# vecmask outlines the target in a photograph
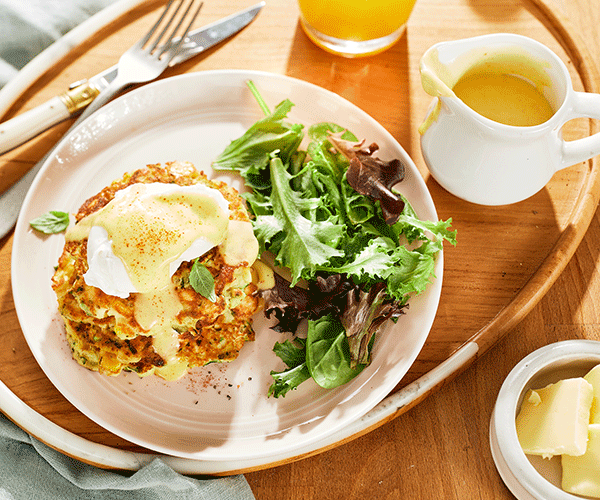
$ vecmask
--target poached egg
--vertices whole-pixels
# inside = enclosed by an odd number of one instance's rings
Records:
[[[169,285],[170,279],[183,262],[195,259],[226,240],[229,224],[229,204],[220,191],[201,184],[182,186],[174,184],[154,183],[147,184],[139,183],[116,192],[115,197],[105,207],[81,220],[75,227],[80,231],[88,231],[88,245],[87,250],[88,270],[84,275],[85,284],[99,288],[108,295],[126,298],[132,293],[155,293]]]

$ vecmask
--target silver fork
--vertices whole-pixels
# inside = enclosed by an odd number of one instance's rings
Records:
[[[168,66],[171,61],[177,54],[203,4],[203,1],[192,11],[195,0],[191,0],[180,16],[179,14],[187,0],[170,0],[158,20],[145,36],[123,54],[119,60],[117,76],[87,107],[71,128],[73,128],[109,101],[117,94],[134,84],[151,81],[158,77]],[[189,21],[182,32],[180,32],[186,17]],[[171,28],[179,16],[179,20],[171,30]]]

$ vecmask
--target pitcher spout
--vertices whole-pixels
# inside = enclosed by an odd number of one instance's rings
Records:
[[[420,65],[421,82],[424,90],[433,97],[445,96],[450,97],[456,97],[453,88],[463,75],[472,67],[482,61],[494,56],[500,49],[486,43],[489,34],[477,37],[453,41],[446,41],[438,43],[429,48],[421,58]]]

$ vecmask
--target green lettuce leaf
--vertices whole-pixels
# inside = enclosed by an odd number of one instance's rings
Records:
[[[364,369],[365,365],[353,365],[350,354],[350,350],[344,327],[338,318],[327,315],[313,321],[309,321],[306,349],[306,363],[311,376],[318,385],[326,389],[331,389],[346,383],[355,377]]]
[[[315,267],[325,265],[332,257],[344,254],[337,247],[344,233],[344,226],[331,220],[316,220],[315,213],[322,201],[318,198],[305,198],[291,188],[292,175],[286,170],[280,158],[276,157],[271,160],[270,166],[272,191],[270,198],[274,214],[257,216],[254,225],[258,241],[273,252],[277,264],[289,268],[292,276],[292,285],[296,284],[301,277],[308,278],[313,275]],[[280,239],[274,239],[279,233]]]

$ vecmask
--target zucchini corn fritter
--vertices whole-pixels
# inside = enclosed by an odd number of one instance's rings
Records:
[[[169,336],[176,345],[172,359],[168,360],[157,351],[154,337],[136,321],[136,301],[141,294],[132,293],[126,299],[108,295],[98,288],[86,284],[83,276],[88,269],[87,256],[87,239],[70,239],[67,234],[66,242],[52,281],[52,286],[57,296],[60,313],[64,320],[67,338],[74,359],[84,367],[106,375],[118,375],[122,370],[135,372],[142,376],[155,374],[169,380],[179,378],[190,368],[214,362],[223,362],[235,359],[244,343],[255,339],[250,320],[259,307],[251,261],[232,266],[226,264],[221,246],[214,247],[199,259],[214,277],[216,301],[212,302],[195,291],[189,283],[193,261],[183,262],[171,278],[171,285],[180,303],[178,314],[171,318]],[[244,204],[236,190],[221,182],[212,181],[188,163],[172,162],[165,166],[151,165],[124,176],[85,202],[75,216],[76,223],[105,206],[114,198],[116,192],[136,183],[174,183],[182,186],[202,183],[219,190],[229,204],[229,219],[250,222]]]

